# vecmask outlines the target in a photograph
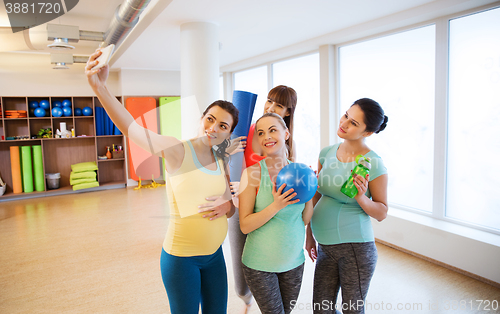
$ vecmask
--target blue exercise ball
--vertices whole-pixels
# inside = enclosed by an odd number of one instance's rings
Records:
[[[61,117],[63,115],[63,111],[60,107],[56,107],[52,109],[52,116],[55,117]]]
[[[39,107],[39,105],[38,101],[30,101],[29,103],[29,107],[30,109],[34,109]]]
[[[62,107],[63,115],[67,117],[72,115],[72,111],[71,107],[69,107],[65,106],[67,107]]]
[[[71,101],[68,99],[64,99],[62,102],[62,106],[65,107],[71,107]]]
[[[75,108],[74,111],[74,115],[77,116],[81,116],[82,114],[82,109],[80,108]]]
[[[62,106],[61,101],[57,100],[53,100],[55,101],[52,101],[52,106],[53,108],[57,107],[61,107]]]
[[[45,109],[41,108],[36,108],[34,111],[34,115],[37,117],[45,117],[46,113]]]
[[[87,106],[88,107],[84,107],[82,110],[82,114],[85,116],[91,116],[93,112],[91,108]]]
[[[50,105],[48,101],[49,100],[41,100],[39,103],[39,107],[45,109],[50,109]]]
[[[297,195],[291,200],[299,199],[300,201],[295,204],[303,204],[312,199],[316,192],[318,184],[317,178],[315,172],[308,166],[302,163],[291,163],[281,169],[276,178],[276,189],[278,190],[280,186],[284,183],[286,184],[283,193],[292,188]]]

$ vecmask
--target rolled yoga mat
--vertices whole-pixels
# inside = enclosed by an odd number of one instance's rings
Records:
[[[235,90],[233,93],[233,97],[232,101],[234,105],[239,111],[239,120],[231,136],[231,140],[232,139],[242,136],[247,136],[250,128],[251,120],[255,106],[257,95],[252,93],[243,91]],[[244,156],[243,152],[231,155],[231,162],[229,163],[230,171],[230,179],[232,182],[236,181],[240,181],[242,171],[243,171]]]
[[[34,191],[33,182],[33,172],[32,165],[31,150],[31,146],[22,146],[21,149],[21,164],[22,172],[23,186],[23,190],[25,193],[29,193]]]
[[[13,193],[17,194],[18,193],[22,193],[23,189],[22,184],[21,167],[20,158],[20,150],[19,146],[10,146],[11,167],[12,179]]]
[[[33,155],[33,162],[34,174],[35,190],[40,192],[45,190],[44,181],[43,161],[42,156],[42,152],[41,145],[34,145],[33,147],[32,145]]]
[[[97,107],[96,105],[95,110],[95,122],[96,134],[97,136],[101,136],[104,135],[103,128],[104,128],[103,123],[103,115],[104,109],[101,107]]]

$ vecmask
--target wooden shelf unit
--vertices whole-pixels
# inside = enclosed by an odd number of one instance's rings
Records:
[[[126,158],[121,158],[105,160],[98,160],[98,156],[106,155],[106,146],[119,145],[124,146],[124,135],[96,136],[95,115],[96,106],[102,107],[97,98],[85,96],[87,97],[0,97],[0,110],[1,114],[0,121],[0,176],[7,185],[6,193],[0,197],[0,201],[74,193],[121,187],[126,187]],[[60,189],[48,190],[45,179],[45,191],[41,192],[22,193],[14,194],[12,187],[12,178],[10,156],[10,146],[41,145],[43,162],[44,175],[48,173],[60,173]],[[97,176],[100,186],[95,188],[73,191],[70,184],[69,179],[72,164],[89,161],[95,161],[98,166]],[[74,129],[76,138],[33,138],[41,128],[52,128],[53,137],[61,122],[66,122],[67,130]],[[72,105],[72,116],[52,117],[51,113],[53,101],[57,100],[62,101],[69,98]],[[45,117],[36,117],[30,112],[29,105],[30,101],[39,101],[48,100],[50,104],[50,109],[46,110],[47,114]],[[5,110],[26,110],[29,118],[5,118]],[[74,108],[82,109],[87,106],[92,108],[92,116],[74,116]],[[7,137],[15,137],[22,136],[29,137],[29,139],[23,139],[7,140]]]

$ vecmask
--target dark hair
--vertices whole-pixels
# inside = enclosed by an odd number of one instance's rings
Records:
[[[202,115],[202,117],[204,117],[212,107],[217,106],[229,113],[232,117],[233,119],[233,123],[231,127],[230,133],[232,133],[238,122],[239,118],[239,110],[230,102],[222,100],[217,100],[208,106],[205,110]]]
[[[222,100],[217,100],[208,106],[203,113],[202,116],[203,118],[211,108],[217,106],[229,113],[233,117],[233,122],[231,126],[230,133],[232,133],[238,122],[239,118],[239,110],[230,102]],[[214,147],[215,154],[224,161],[224,167],[227,173],[227,160],[229,157],[229,153],[225,150],[230,146],[231,142],[230,139],[226,139],[220,144]]]
[[[268,95],[268,99],[269,99],[284,106],[288,109],[289,115],[284,117],[283,119],[290,133],[290,138],[286,141],[289,151],[289,158],[293,158],[292,154],[293,150],[292,146],[293,144],[293,130],[294,114],[297,102],[297,96],[296,92],[293,88],[283,85],[278,85],[269,91]]]
[[[387,125],[388,119],[379,103],[371,99],[367,98],[363,98],[355,101],[351,106],[358,105],[364,114],[364,122],[366,125],[366,132],[373,132],[377,134],[385,129]]]
[[[257,123],[262,119],[268,117],[272,117],[278,120],[281,125],[284,129],[288,129],[287,128],[286,124],[283,118],[279,115],[275,113],[266,113],[258,119],[255,124],[256,124],[257,127]],[[290,159],[291,152],[291,148],[286,142],[288,141],[285,141],[285,143],[287,150],[288,155],[287,158]]]

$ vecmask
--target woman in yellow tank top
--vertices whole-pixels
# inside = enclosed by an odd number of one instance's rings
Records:
[[[100,49],[89,57],[85,70],[90,85],[110,117],[122,133],[148,152],[163,158],[167,172],[167,192],[170,209],[169,224],[163,247],[160,263],[163,281],[168,295],[171,313],[197,314],[201,303],[202,314],[217,314],[226,313],[228,292],[226,268],[221,246],[227,232],[227,218],[232,216],[235,209],[231,201],[229,178],[224,159],[228,155],[224,150],[230,144],[229,137],[238,122],[238,110],[230,102],[219,100],[207,107],[200,120],[199,137],[186,141],[181,141],[173,137],[160,135],[140,126],[125,108],[107,89],[106,82],[109,72],[108,65],[98,69],[93,69],[97,64],[96,58],[101,54]]]

